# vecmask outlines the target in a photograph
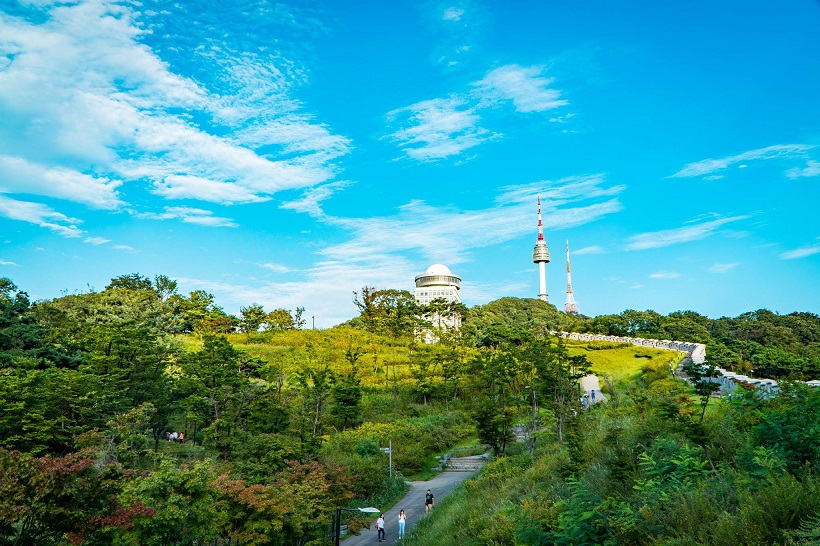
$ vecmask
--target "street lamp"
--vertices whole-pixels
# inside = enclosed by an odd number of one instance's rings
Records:
[[[346,511],[366,513],[380,513],[379,509],[371,507],[364,508],[337,508],[335,511],[333,525],[334,546],[340,546],[341,524],[341,515],[342,511]]]

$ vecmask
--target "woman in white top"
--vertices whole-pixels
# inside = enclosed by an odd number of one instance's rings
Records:
[[[385,539],[385,534],[384,527],[385,523],[384,518],[384,514],[381,514],[376,522],[377,531],[379,542],[383,542]]]
[[[406,518],[403,508],[399,513],[398,518],[398,539],[404,539],[404,534]]]

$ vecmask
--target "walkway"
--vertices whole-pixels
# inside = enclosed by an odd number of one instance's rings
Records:
[[[384,544],[397,544],[398,518],[399,510],[404,509],[406,517],[405,535],[409,534],[414,525],[425,515],[424,498],[427,489],[430,488],[435,497],[436,504],[465,480],[474,474],[474,472],[454,472],[444,471],[433,479],[428,481],[411,482],[411,487],[407,494],[392,508],[385,512],[385,524],[386,540]],[[378,544],[377,534],[371,521],[371,528],[361,530],[361,535],[348,537],[342,541],[342,546],[353,546]],[[378,513],[372,519],[377,519]]]
[[[586,395],[589,395],[588,399],[590,403],[606,402],[607,398],[601,393],[599,378],[594,375],[588,375],[581,378],[581,385]],[[591,392],[593,389],[595,392],[595,399],[592,401]]]

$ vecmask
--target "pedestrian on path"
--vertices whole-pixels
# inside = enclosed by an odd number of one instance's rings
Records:
[[[594,403],[595,401],[595,389],[591,390],[591,402]]]
[[[385,540],[385,535],[384,524],[385,526],[384,514],[381,514],[376,522],[377,534],[380,543]]]
[[[432,494],[430,489],[428,489],[425,498],[425,514],[429,514],[429,512],[434,506],[435,499],[433,494]]]
[[[398,539],[404,539],[404,534],[406,521],[406,517],[403,509],[401,509],[398,516]]]

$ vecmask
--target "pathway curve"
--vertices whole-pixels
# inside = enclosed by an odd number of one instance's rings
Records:
[[[385,526],[386,540],[384,544],[397,544],[398,520],[399,510],[404,509],[406,517],[405,535],[409,534],[411,530],[420,519],[425,516],[424,499],[427,489],[431,489],[437,504],[449,493],[476,472],[458,472],[444,471],[431,480],[427,481],[410,482],[411,486],[407,494],[392,508],[385,512]],[[361,530],[360,536],[350,536],[342,541],[342,546],[353,546],[378,544],[377,534],[371,521],[370,528]],[[373,521],[379,516],[375,514]]]

